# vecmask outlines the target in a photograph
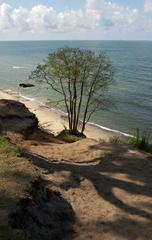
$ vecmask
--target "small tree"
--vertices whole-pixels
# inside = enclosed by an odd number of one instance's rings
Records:
[[[81,132],[83,134],[86,124],[94,113],[100,109],[104,109],[109,101],[105,96],[108,89],[109,85],[113,82],[114,70],[110,62],[105,54],[97,54],[89,50],[82,50],[78,48],[70,48],[66,47],[54,52],[49,54],[47,58],[44,62],[44,64],[39,64],[36,68],[31,74],[29,78],[32,79],[37,80],[40,82],[46,82],[52,89],[58,93],[59,98],[60,100],[61,96],[67,111],[68,116],[69,128],[70,133],[76,135]],[[80,125],[80,118],[82,119]]]

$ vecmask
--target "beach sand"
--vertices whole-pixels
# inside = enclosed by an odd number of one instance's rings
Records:
[[[39,123],[40,127],[41,127],[55,135],[58,135],[65,127],[68,128],[68,123],[66,115],[62,112],[61,112],[49,107],[46,105],[34,99],[29,98],[13,92],[9,90],[0,90],[0,99],[10,99],[19,101],[25,104],[28,109],[36,115],[39,121]],[[85,135],[89,138],[95,139],[97,140],[102,139],[106,141],[108,141],[110,137],[117,136],[127,136],[127,134],[122,133],[118,131],[107,129],[103,127],[103,128],[100,126],[96,126],[92,124],[87,124],[86,126]]]
[[[28,198],[23,199],[32,199],[32,204],[25,204],[23,211],[23,216],[20,207],[17,222],[25,223],[25,232],[30,231],[31,239],[41,239],[37,237],[45,239],[52,239],[49,234],[55,234],[56,239],[62,239],[57,235],[57,227],[63,226],[62,223],[65,223],[66,227],[62,233],[65,239],[82,240],[110,240],[122,240],[126,239],[151,240],[152,232],[152,217],[151,198],[152,194],[151,177],[152,162],[150,154],[142,152],[128,145],[122,144],[100,143],[95,140],[101,138],[106,140],[110,137],[119,133],[102,129],[95,126],[87,126],[85,134],[89,137],[73,143],[65,143],[50,134],[43,135],[44,132],[39,130],[25,138],[14,133],[9,133],[9,138],[19,149],[22,157],[28,159],[45,185],[47,191],[36,192],[38,198],[34,199],[32,195]],[[39,120],[40,126],[55,134],[59,133],[67,123],[65,115],[47,107],[43,104],[9,92],[4,91],[0,91],[0,98],[22,101],[30,110],[36,114]],[[24,178],[30,178],[25,173],[24,168],[17,168],[15,172],[11,170],[5,173],[4,176],[10,175],[19,177],[21,186]],[[70,224],[67,220],[68,215],[64,212],[72,209]],[[48,194],[48,190],[55,193],[60,199],[54,201],[54,195]],[[35,187],[34,191],[26,191],[26,194],[35,192],[38,187]],[[12,193],[8,192],[7,200],[14,199],[9,197]],[[68,232],[68,238],[66,238],[65,232],[66,228]],[[50,215],[50,205],[54,213]],[[56,209],[60,214],[56,215]],[[47,197],[43,194],[47,192]],[[50,236],[45,238],[46,234]],[[50,202],[52,198],[54,202]],[[56,221],[52,223],[52,219]],[[72,236],[69,236],[72,232]]]

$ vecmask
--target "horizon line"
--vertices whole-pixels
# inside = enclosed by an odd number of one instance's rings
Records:
[[[127,40],[123,39],[95,39],[97,40],[91,39],[54,39],[56,40],[50,39],[24,39],[26,40],[22,39],[13,39],[9,40],[10,39],[6,40],[0,40],[0,42],[4,42],[19,41],[152,41],[152,39],[141,39],[143,40],[137,39],[125,39]]]

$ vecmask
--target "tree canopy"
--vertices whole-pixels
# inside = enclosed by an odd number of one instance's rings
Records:
[[[39,64],[36,68],[31,74],[29,78],[40,82],[44,82],[48,84],[53,90],[57,92],[58,97],[57,101],[62,100],[66,108],[67,114],[68,114],[69,130],[72,134],[76,135],[80,132],[83,134],[86,124],[89,120],[92,115],[97,111],[106,107],[110,99],[107,98],[107,91],[109,87],[114,81],[114,69],[108,58],[106,54],[102,53],[98,54],[90,50],[84,50],[77,48],[72,48],[66,47],[58,50],[49,54],[43,64]]]

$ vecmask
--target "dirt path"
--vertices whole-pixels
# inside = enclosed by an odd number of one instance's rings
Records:
[[[23,151],[24,155],[30,159],[37,169],[39,169],[43,178],[47,184],[48,189],[59,191],[62,197],[71,205],[76,219],[74,226],[74,234],[72,239],[77,240],[87,239],[100,240],[150,240],[152,239],[152,159],[151,155],[142,153],[138,151],[131,149],[127,146],[123,145],[99,144],[95,141],[90,139],[86,139],[70,144],[66,144],[55,139],[51,136],[45,137],[39,134],[38,136],[33,136],[29,139],[25,140],[16,136],[13,140]]]

